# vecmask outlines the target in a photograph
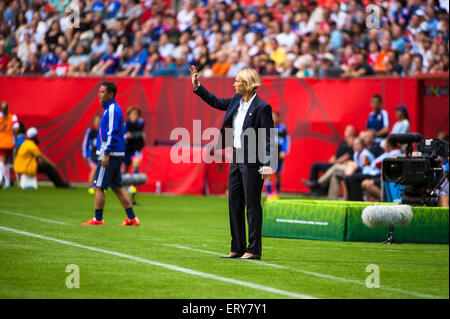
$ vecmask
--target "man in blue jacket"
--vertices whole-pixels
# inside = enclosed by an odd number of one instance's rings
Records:
[[[123,162],[125,153],[124,132],[124,123],[122,111],[115,99],[117,88],[115,84],[111,82],[104,82],[100,85],[98,96],[104,110],[101,120],[97,140],[97,146],[98,164],[94,180],[95,200],[95,217],[90,219],[81,225],[103,225],[103,211],[105,203],[105,195],[104,191],[109,187],[113,190],[126,212],[127,216],[121,226],[136,226],[140,225],[138,218],[135,216],[130,198],[123,187],[120,168]]]

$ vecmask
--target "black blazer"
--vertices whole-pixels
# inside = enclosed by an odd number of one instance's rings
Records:
[[[272,110],[271,106],[257,95],[256,95],[248,109],[243,125],[242,132],[249,128],[254,128],[256,135],[256,145],[249,145],[247,139],[244,139],[243,147],[243,151],[245,158],[245,162],[248,166],[254,163],[248,163],[248,158],[252,158],[248,152],[255,152],[256,163],[253,165],[264,165],[268,166],[270,162],[270,156],[277,156],[276,151],[270,149],[275,149],[274,136],[270,136],[270,129],[274,128],[274,124],[272,116]],[[220,129],[220,134],[217,144],[214,149],[217,150],[229,147],[233,147],[233,140],[225,139],[225,128],[232,128],[233,122],[233,117],[239,106],[242,95],[236,94],[230,98],[218,98],[201,85],[193,92],[203,99],[206,103],[212,107],[222,111],[227,111]],[[261,147],[266,148],[260,152],[264,152],[265,158],[262,162],[258,156],[258,151]],[[265,129],[265,136],[260,136],[257,131],[262,128]],[[260,139],[264,137],[264,141]]]

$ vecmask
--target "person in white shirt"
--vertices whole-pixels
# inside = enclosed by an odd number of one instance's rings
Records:
[[[287,48],[292,48],[295,44],[297,35],[292,31],[290,22],[286,21],[287,22],[283,22],[282,28],[283,32],[277,35],[276,38],[280,46]]]
[[[408,112],[406,106],[402,104],[399,104],[396,108],[396,112],[397,122],[394,124],[390,134],[405,134],[410,132],[410,124]]]
[[[262,214],[261,197],[264,180],[268,180],[275,171],[278,157],[278,153],[275,149],[272,137],[274,125],[271,106],[259,97],[256,91],[261,85],[261,80],[257,72],[249,67],[239,70],[234,85],[236,93],[232,98],[217,98],[199,83],[197,69],[191,65],[191,75],[195,93],[212,107],[226,112],[220,131],[217,149],[231,146],[231,138],[227,138],[232,127],[233,141],[233,161],[230,165],[228,188],[229,213],[231,236],[231,251],[229,255],[223,258],[261,259],[262,251]],[[248,238],[249,243],[247,247],[246,233],[245,210],[247,206]],[[266,134],[259,134],[262,130]],[[261,159],[260,153],[264,154]]]

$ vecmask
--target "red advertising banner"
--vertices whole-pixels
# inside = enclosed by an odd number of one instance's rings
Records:
[[[281,114],[281,122],[286,125],[291,139],[291,147],[284,164],[282,192],[304,192],[308,190],[301,183],[301,178],[308,178],[311,164],[315,161],[326,161],[335,151],[341,139],[346,125],[353,124],[359,130],[364,129],[371,108],[369,103],[373,94],[381,94],[392,125],[395,121],[395,106],[402,102],[408,107],[411,123],[411,130],[415,131],[423,125],[418,117],[418,80],[409,78],[337,79],[263,78],[263,84],[257,93]],[[226,187],[228,164],[182,163],[173,163],[170,158],[170,143],[175,144],[178,140],[169,140],[173,128],[184,128],[194,137],[193,120],[200,120],[202,131],[210,127],[219,128],[225,114],[208,106],[192,92],[191,78],[156,77],[152,78],[110,78],[118,87],[117,100],[124,112],[131,106],[140,106],[145,123],[146,146],[141,171],[148,175],[148,183],[140,188],[147,191],[154,191],[156,182],[160,180],[163,191],[178,194],[225,193]],[[97,98],[98,89],[104,78],[51,78],[29,77],[0,77],[0,100],[9,102],[10,109],[27,127],[34,126],[39,130],[41,150],[55,162],[64,176],[74,182],[86,182],[89,169],[88,164],[83,160],[81,150],[84,134],[92,122],[93,116],[102,111]],[[230,97],[234,94],[232,78],[204,78],[201,83],[218,97]],[[199,144],[191,153],[201,151]],[[200,141],[204,146],[209,141]],[[446,116],[448,124],[448,108]]]

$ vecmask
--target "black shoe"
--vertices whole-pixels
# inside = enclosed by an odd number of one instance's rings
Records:
[[[242,258],[242,257],[238,259],[245,260],[259,260],[261,259],[261,255],[253,254],[252,255],[246,258]]]
[[[232,252],[227,256],[222,256],[219,258],[224,258],[226,259],[231,258],[231,259],[235,258],[239,258],[244,254],[240,253]]]
[[[317,181],[312,181],[304,179],[302,179],[302,183],[306,186],[312,190],[317,188],[320,187]]]

